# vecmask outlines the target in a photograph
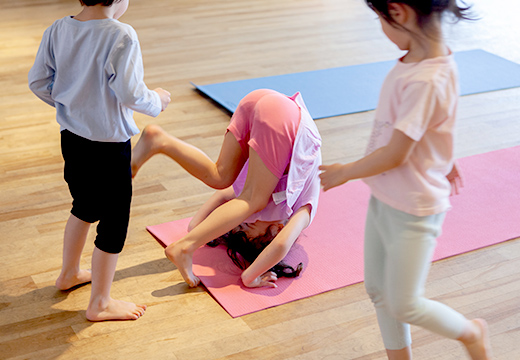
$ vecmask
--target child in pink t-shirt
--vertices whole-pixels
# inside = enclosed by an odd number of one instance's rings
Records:
[[[444,42],[442,34],[441,17],[446,11],[458,18],[467,19],[467,8],[459,8],[453,0],[443,2],[418,0],[405,0],[393,2],[378,0],[366,2],[378,14],[384,34],[402,50],[407,51],[387,76],[382,88],[366,156],[352,163],[321,166],[320,178],[325,191],[354,179],[361,178],[369,185],[372,194],[367,215],[365,233],[365,287],[374,304],[388,359],[411,359],[411,338],[409,324],[417,325],[439,334],[462,342],[472,359],[488,359],[491,355],[486,321],[481,319],[469,320],[454,310],[440,303],[424,298],[424,287],[431,260],[446,212],[450,208],[449,195],[457,192],[462,183],[453,155],[453,138],[458,96],[458,79],[456,65],[451,52]]]
[[[244,270],[241,275],[242,283],[248,287],[276,287],[275,281],[281,276],[290,277],[297,276],[301,269],[301,264],[295,269],[281,262],[301,233],[311,222],[316,212],[320,189],[319,168],[321,161],[321,137],[299,93],[290,97],[272,90],[263,89],[253,91],[241,100],[229,124],[218,160],[214,162],[198,149],[165,132],[156,125],[146,127],[133,152],[132,161],[133,176],[151,156],[160,153],[167,155],[194,176],[215,189],[219,189],[199,210],[192,219],[186,236],[167,247],[165,251],[168,258],[175,263],[187,283],[191,286],[197,286],[201,280],[192,272],[192,257],[195,250],[207,243],[223,243],[228,246],[228,253],[235,263]]]

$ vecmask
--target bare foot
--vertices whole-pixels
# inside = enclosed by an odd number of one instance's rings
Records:
[[[165,248],[165,253],[168,259],[174,263],[180,272],[186,283],[191,287],[195,287],[199,285],[200,281],[198,277],[193,274],[192,267],[193,254],[183,250],[181,245],[178,243],[174,243]]]
[[[474,335],[468,340],[461,340],[465,347],[472,360],[489,360],[492,358],[491,351],[491,347],[489,339],[489,332],[487,324],[485,320],[481,319],[475,319],[471,321],[471,322],[475,330]]]
[[[91,282],[92,275],[90,270],[81,270],[77,273],[72,275],[68,275],[63,273],[62,272],[56,281],[55,286],[60,290],[68,290],[76,286],[87,283]]]
[[[91,301],[86,312],[86,316],[89,321],[123,320],[137,320],[143,315],[146,309],[146,305],[139,305],[129,302],[119,300],[115,300],[110,298],[108,303],[101,301]]]
[[[157,138],[161,136],[165,132],[159,126],[155,125],[148,125],[144,129],[140,138],[136,145],[132,151],[131,167],[132,171],[132,177],[135,177],[141,166],[150,158],[157,153],[156,145],[157,141]]]

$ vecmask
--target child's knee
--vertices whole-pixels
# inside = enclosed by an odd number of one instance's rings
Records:
[[[387,305],[388,310],[391,316],[400,322],[410,324],[414,324],[420,316],[420,302],[418,298],[404,300],[402,299],[390,301]]]
[[[371,282],[365,282],[365,289],[369,297],[374,305],[376,305],[381,304],[383,300],[382,291],[374,284],[369,283]]]

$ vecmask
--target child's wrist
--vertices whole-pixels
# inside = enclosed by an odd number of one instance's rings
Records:
[[[253,281],[255,279],[249,279],[248,274],[248,268],[241,273],[241,280],[244,285],[244,286],[248,287]]]
[[[350,167],[351,169],[351,163],[346,163],[348,164],[344,164],[342,168],[342,176],[345,183],[351,180]]]

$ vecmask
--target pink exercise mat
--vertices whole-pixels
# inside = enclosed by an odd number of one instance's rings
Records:
[[[236,317],[363,281],[363,243],[364,225],[369,196],[369,188],[360,181],[355,181],[321,194],[317,215],[309,228],[305,230],[285,259],[292,267],[303,261],[304,268],[300,276],[294,279],[278,279],[278,288],[245,288],[240,281],[240,271],[229,259],[223,247],[212,248],[205,246],[195,252],[193,270],[212,295],[232,317]],[[520,146],[510,148],[460,159],[460,163],[465,179],[465,186],[459,195],[452,197],[453,209],[447,214],[442,235],[439,239],[434,261],[494,244],[520,236]],[[164,247],[185,235],[189,218],[152,226],[146,228]]]

